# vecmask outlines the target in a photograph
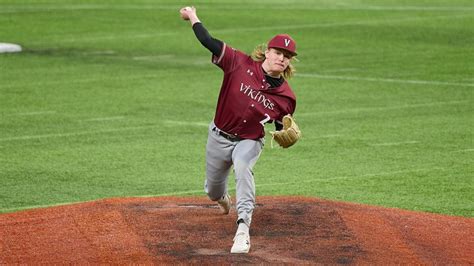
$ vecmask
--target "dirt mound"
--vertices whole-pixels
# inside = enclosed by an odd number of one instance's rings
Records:
[[[32,210],[0,215],[0,264],[21,263],[35,264],[72,263],[111,263],[115,264],[136,263],[160,264],[165,263],[227,264],[240,263],[266,263],[293,264],[305,263],[344,264],[369,263],[474,264],[474,219],[383,208],[302,197],[258,197],[251,232],[251,249],[249,254],[229,254],[235,229],[235,209],[228,215],[220,215],[217,206],[203,197],[162,197],[157,198],[139,198],[111,199],[72,205]]]

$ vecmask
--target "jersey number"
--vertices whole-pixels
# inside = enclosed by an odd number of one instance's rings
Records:
[[[259,122],[261,123],[259,124],[262,124],[262,126],[265,126],[263,125],[271,119],[269,115],[265,113],[264,116],[265,114],[265,118]]]

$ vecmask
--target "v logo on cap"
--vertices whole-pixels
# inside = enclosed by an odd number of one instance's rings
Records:
[[[278,48],[286,50],[290,52],[293,56],[297,56],[296,49],[296,42],[287,34],[279,34],[275,36],[268,42],[267,48]]]

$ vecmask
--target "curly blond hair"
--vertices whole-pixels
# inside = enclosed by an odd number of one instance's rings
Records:
[[[261,62],[265,60],[265,52],[267,49],[267,45],[265,44],[261,44],[256,46],[251,55],[252,59],[256,61]],[[292,61],[296,60],[296,57],[292,57],[288,66],[283,72],[283,74],[282,74],[285,79],[289,79],[293,77],[296,70],[292,63]]]

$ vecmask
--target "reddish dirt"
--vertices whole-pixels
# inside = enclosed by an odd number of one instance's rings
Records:
[[[474,219],[375,207],[349,203],[345,203],[302,197],[258,197],[251,232],[251,249],[249,254],[229,254],[235,229],[236,214],[234,208],[230,215],[220,215],[217,206],[203,197],[162,197],[157,198],[139,198],[111,199],[71,205],[24,211],[0,215],[0,264],[24,263],[29,264],[90,263],[124,264],[129,263],[158,264],[168,263],[205,264],[265,264],[269,263],[288,264],[401,264],[474,264]]]

